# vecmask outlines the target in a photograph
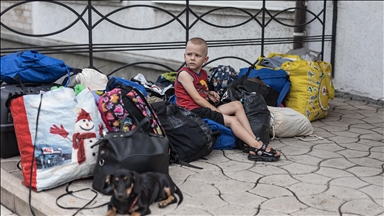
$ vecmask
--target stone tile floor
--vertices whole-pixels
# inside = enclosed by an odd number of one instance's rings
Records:
[[[296,138],[284,138],[271,141],[270,145],[282,151],[282,158],[277,162],[254,162],[247,160],[247,155],[239,150],[213,151],[205,160],[201,160],[191,163],[205,168],[201,170],[175,165],[170,165],[170,174],[183,193],[185,199],[180,206],[171,205],[164,209],[160,209],[155,205],[151,205],[152,215],[365,215],[384,215],[384,109],[382,105],[376,105],[344,98],[336,98],[330,102],[330,111],[326,118],[311,122],[316,134],[324,139],[303,141]],[[1,186],[2,192],[1,203],[12,211],[19,215],[31,215],[28,204],[28,189],[21,185],[21,173],[15,168],[18,157],[9,159],[1,159],[2,173]],[[32,192],[32,208],[40,215],[73,215],[77,210],[67,210],[59,208],[55,202],[57,197],[65,192],[65,185],[54,189],[38,193]],[[62,198],[59,202],[62,206],[75,207],[80,207],[95,195],[88,190],[74,195]],[[82,210],[76,215],[105,215],[108,209],[104,206],[99,208]],[[70,191],[91,187],[92,179],[75,181],[70,187]],[[96,199],[91,205],[95,206],[107,202],[110,198],[99,194]]]

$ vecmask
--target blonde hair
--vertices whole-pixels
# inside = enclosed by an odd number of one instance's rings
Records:
[[[195,45],[200,45],[204,47],[204,50],[207,57],[208,53],[208,47],[207,42],[202,38],[198,37],[194,37],[190,39],[189,39],[188,43],[191,43]]]

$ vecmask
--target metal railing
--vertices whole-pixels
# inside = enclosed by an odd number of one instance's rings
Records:
[[[134,51],[157,50],[184,49],[190,35],[190,31],[197,23],[202,22],[210,26],[218,28],[233,28],[241,26],[251,22],[257,22],[261,29],[261,36],[249,39],[213,40],[207,40],[209,47],[250,46],[260,46],[261,51],[260,55],[264,56],[264,50],[265,46],[279,44],[291,44],[299,42],[317,42],[321,43],[321,56],[323,59],[324,49],[324,45],[326,41],[331,41],[331,62],[333,65],[334,59],[334,53],[335,29],[333,26],[331,35],[325,34],[326,5],[327,1],[325,0],[322,10],[316,13],[306,9],[304,10],[314,17],[308,21],[297,25],[287,24],[279,20],[279,16],[288,11],[303,10],[302,8],[292,7],[273,13],[266,6],[267,0],[262,0],[262,6],[253,14],[245,9],[233,7],[216,7],[205,12],[200,15],[191,8],[190,1],[186,0],[183,8],[179,13],[175,14],[158,6],[141,4],[122,6],[106,14],[101,13],[94,5],[91,0],[88,1],[83,10],[78,12],[63,2],[61,1],[39,1],[52,3],[65,8],[71,12],[76,16],[75,20],[67,26],[57,31],[44,34],[31,34],[19,31],[1,22],[1,26],[11,32],[28,37],[47,37],[62,33],[71,28],[76,24],[82,22],[88,33],[88,43],[82,44],[59,45],[47,46],[28,46],[28,49],[33,49],[45,54],[70,53],[86,53],[88,56],[89,66],[93,67],[93,63],[94,53],[101,52],[111,52]],[[103,22],[108,22],[123,29],[128,29],[138,31],[144,31],[162,28],[172,23],[177,22],[184,30],[185,40],[181,41],[145,43],[94,43],[94,29]],[[114,14],[126,10],[138,8],[152,8],[167,14],[172,18],[168,21],[156,26],[145,28],[130,27],[114,21],[110,17]],[[322,28],[322,34],[313,36],[296,36],[280,38],[266,38],[266,29],[272,21],[276,22],[283,26],[290,27],[306,26],[314,22],[319,22]],[[204,17],[222,10],[235,10],[249,17],[244,21],[236,25],[224,26],[207,21]],[[38,0],[31,0],[27,1],[20,1],[1,11],[1,16],[5,15],[13,9],[21,5],[33,2],[38,2]],[[20,51],[21,47],[1,47],[1,55],[5,55],[13,52]],[[234,56],[222,56],[209,61],[206,65],[221,59],[229,58],[233,58],[241,60],[251,65],[255,63],[238,57]],[[171,69],[167,66],[159,63],[149,62],[137,62],[123,67],[140,64],[154,64],[161,65],[166,68]],[[337,10],[333,9],[333,17],[337,17]],[[93,13],[100,17],[98,20],[94,20]],[[195,20],[190,23],[190,16],[194,16]],[[180,19],[184,16],[185,20]],[[335,25],[335,21],[331,24]]]

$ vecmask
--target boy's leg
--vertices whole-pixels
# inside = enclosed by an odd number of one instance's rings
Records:
[[[236,116],[240,123],[241,123],[245,130],[247,130],[250,135],[255,139],[257,135],[254,134],[252,130],[244,109],[243,105],[238,101],[232,101],[232,102],[221,105],[218,107],[217,107],[222,113],[222,114],[231,116],[232,115]]]
[[[225,126],[230,127],[234,134],[234,135],[240,139],[248,145],[257,149],[262,148],[260,147],[264,144],[260,141],[257,141],[254,136],[252,132],[251,135],[243,126],[235,116],[231,116],[223,114]],[[271,146],[267,146],[266,152],[270,152],[271,150]],[[277,152],[275,156],[281,155],[280,154],[280,152]],[[254,154],[254,152],[250,151],[249,154]]]

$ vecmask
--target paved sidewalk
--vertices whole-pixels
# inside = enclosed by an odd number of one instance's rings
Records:
[[[176,205],[171,205],[164,209],[160,209],[155,205],[151,205],[152,215],[340,215],[384,215],[384,110],[383,106],[342,98],[336,98],[330,102],[331,106],[329,114],[327,118],[312,122],[316,134],[325,139],[314,141],[301,141],[295,138],[285,138],[271,141],[271,145],[282,152],[282,158],[277,162],[254,162],[247,160],[247,154],[237,150],[219,151],[215,150],[208,156],[208,160],[201,160],[191,163],[205,168],[201,170],[175,165],[170,165],[170,174],[184,194],[184,202],[176,209]],[[15,167],[19,157],[1,160],[1,203],[12,211],[19,215],[31,215],[28,203],[28,189],[21,184],[21,172]],[[59,208],[56,204],[56,198],[65,192],[65,185],[51,190],[32,194],[32,205],[36,215],[73,215],[77,210],[67,210]],[[93,193],[85,191],[75,196],[66,196],[59,201],[61,205],[72,207],[80,207],[93,197]],[[77,215],[105,215],[108,209],[104,206],[96,209],[81,210]],[[92,179],[76,181],[70,186],[70,190],[74,190],[91,187]],[[107,202],[110,198],[99,194],[92,204],[94,206]]]

